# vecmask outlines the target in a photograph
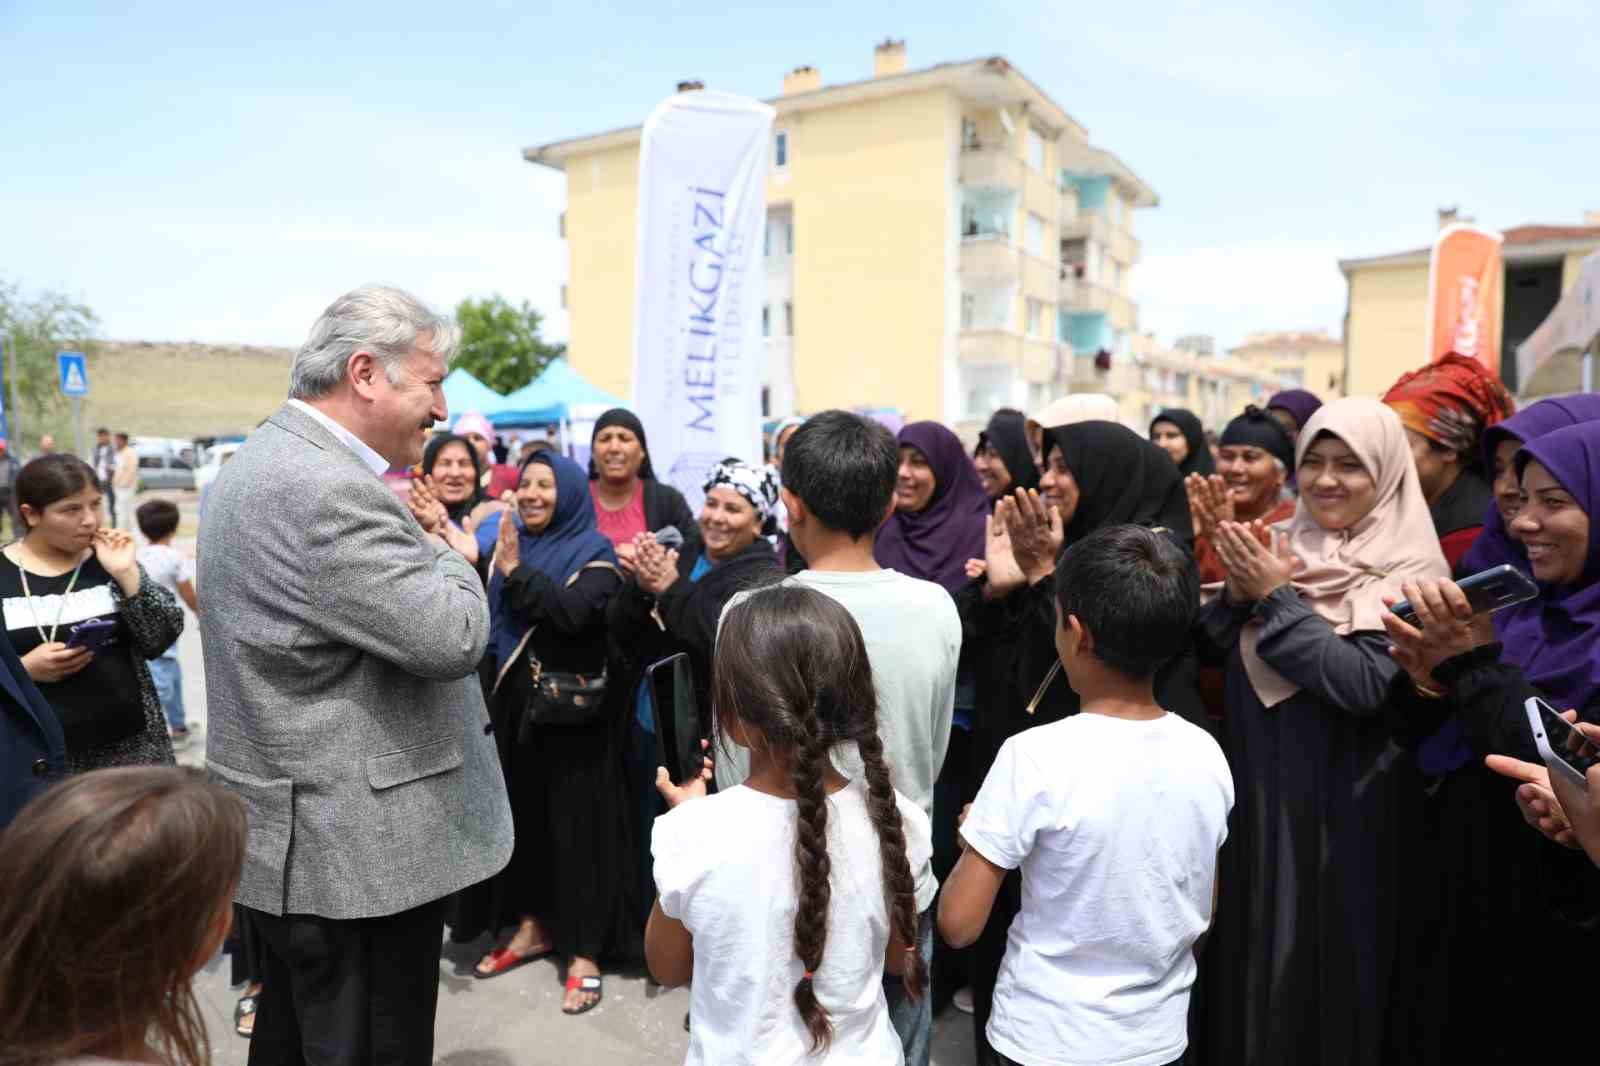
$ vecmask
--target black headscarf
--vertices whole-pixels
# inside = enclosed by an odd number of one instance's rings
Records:
[[[1043,453],[1047,461],[1053,449],[1059,449],[1078,486],[1079,498],[1073,518],[1065,530],[1064,548],[1105,527],[1127,523],[1166,531],[1172,541],[1192,552],[1193,532],[1184,480],[1168,453],[1118,422],[1090,421],[1044,430]]]
[[[1025,427],[1026,419],[1022,412],[1007,407],[995,412],[984,431],[980,433],[974,455],[987,444],[992,445],[1004,464],[1013,484],[1010,490],[1036,488],[1039,476],[1027,439]]]
[[[478,453],[472,442],[464,437],[453,434],[444,434],[431,439],[425,449],[421,467],[423,475],[431,475],[443,448],[452,443],[459,443],[464,446],[473,465],[475,473],[472,479],[472,491],[465,501],[453,505],[446,503],[445,507],[450,520],[459,526],[477,505],[483,501],[483,467]]]
[[[1206,439],[1203,425],[1196,415],[1185,409],[1167,409],[1162,411],[1152,420],[1150,428],[1152,433],[1157,422],[1167,422],[1177,427],[1187,442],[1188,454],[1179,467],[1180,473],[1186,477],[1191,474],[1209,475],[1215,472],[1215,462]]]
[[[613,408],[603,413],[597,420],[591,435],[591,455],[589,461],[588,474],[591,481],[598,479],[599,475],[593,457],[594,444],[600,432],[609,427],[619,426],[628,430],[636,436],[643,452],[643,459],[639,472],[640,479],[654,480],[656,476],[652,468],[645,431],[642,423],[634,413],[624,408]]]
[[[1295,453],[1294,444],[1279,421],[1253,404],[1227,424],[1219,440],[1219,446],[1243,446],[1259,448],[1282,462],[1286,475],[1292,475],[1295,467]]]

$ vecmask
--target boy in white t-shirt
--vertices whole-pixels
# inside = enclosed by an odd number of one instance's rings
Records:
[[[1082,701],[1079,715],[1026,731],[1006,742],[962,824],[965,851],[940,897],[939,927],[947,942],[961,948],[979,937],[1006,872],[1021,867],[1022,909],[1010,928],[987,1035],[996,1052],[1020,1066],[1159,1066],[1181,1060],[1187,1047],[1186,1019],[1196,968],[1194,949],[1215,914],[1216,864],[1234,797],[1232,777],[1219,747],[1206,732],[1163,710],[1154,700],[1153,675],[1182,648],[1196,613],[1198,590],[1191,560],[1166,538],[1137,526],[1101,529],[1067,550],[1056,569],[1057,649],[1066,677]]]
[[[139,505],[135,514],[139,529],[149,544],[138,551],[138,561],[150,579],[169,590],[192,611],[198,612],[194,582],[194,562],[172,546],[181,518],[179,507],[170,501],[158,499]],[[182,693],[182,674],[177,641],[161,655],[148,663],[174,744],[181,745],[189,739]]]
[[[842,604],[852,615],[864,637],[877,693],[879,731],[896,789],[932,818],[934,787],[945,759],[951,731],[962,630],[953,599],[940,585],[879,567],[874,555],[876,532],[891,513],[900,460],[898,442],[883,426],[853,413],[833,409],[812,416],[785,443],[782,492],[792,544],[809,565],[785,583],[814,589]],[[909,997],[902,983],[892,977],[885,983],[890,1013],[908,1066],[927,1066],[930,1058],[932,997]],[[932,905],[937,888],[929,854],[918,873],[919,951],[932,963]],[[742,749],[718,753],[716,782],[725,789],[744,780],[749,764]],[[835,757],[846,776],[858,777],[862,767],[856,752],[846,746]],[[730,599],[724,617],[748,594],[742,593]]]

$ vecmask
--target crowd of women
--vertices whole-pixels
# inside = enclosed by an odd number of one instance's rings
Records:
[[[1201,583],[1200,619],[1183,650],[1155,675],[1158,702],[1215,735],[1230,764],[1238,794],[1219,868],[1220,899],[1191,1002],[1188,1061],[1229,1064],[1520,1061],[1585,1043],[1578,1025],[1512,1023],[1527,994],[1529,952],[1593,945],[1600,876],[1579,852],[1528,830],[1511,782],[1485,766],[1492,754],[1539,761],[1522,708],[1529,695],[1600,722],[1600,396],[1545,399],[1517,413],[1507,391],[1478,362],[1454,355],[1404,377],[1380,400],[1283,393],[1232,418],[1213,441],[1193,413],[1164,410],[1142,436],[1120,424],[1111,398],[1072,394],[1037,412],[997,411],[970,452],[950,429],[929,421],[903,427],[893,510],[875,539],[878,564],[945,588],[961,617],[962,642],[950,741],[932,803],[933,870],[942,880],[960,855],[959,821],[1009,737],[1078,713],[1078,697],[1059,672],[1052,576],[1060,553],[1099,530],[1133,524],[1159,533],[1191,555]],[[492,634],[480,672],[511,800],[517,840],[509,867],[455,898],[449,923],[455,941],[493,938],[474,973],[493,980],[552,953],[567,969],[564,1012],[581,1015],[603,999],[603,964],[637,957],[655,893],[650,829],[666,806],[657,787],[657,720],[645,668],[685,653],[709,738],[718,622],[735,594],[807,568],[785,529],[778,471],[797,420],[778,426],[770,463],[729,458],[709,471],[699,514],[654,474],[644,425],[620,408],[597,420],[587,469],[549,449],[531,450],[510,473],[488,462],[476,422],[432,440],[409,498],[412,515],[477,566],[490,598]],[[5,552],[22,601],[99,581],[140,655],[158,654],[175,636],[171,598],[141,579],[126,544],[98,531],[97,486],[74,467],[31,478],[29,466],[16,486],[29,535]],[[994,1061],[985,1034],[1022,884],[1013,871],[980,938],[965,953],[936,948],[931,983],[936,1009],[965,988],[980,1061]],[[170,757],[149,700],[128,708],[117,737],[73,732],[103,725],[52,671],[56,658],[29,651],[28,671],[59,699],[79,768]],[[1537,582],[1538,597],[1491,614],[1475,614],[1453,580],[1497,566],[1513,566]],[[22,627],[54,649],[60,621],[34,613]],[[1402,597],[1415,608],[1414,625],[1389,611]],[[149,682],[135,655],[126,666],[144,692]],[[1558,812],[1532,802],[1548,829]]]

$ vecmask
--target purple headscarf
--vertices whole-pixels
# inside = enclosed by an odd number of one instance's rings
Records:
[[[1538,461],[1567,490],[1590,519],[1588,554],[1585,568],[1578,581],[1568,586],[1544,586],[1539,598],[1503,611],[1499,630],[1504,649],[1503,660],[1520,667],[1524,677],[1559,709],[1584,708],[1600,693],[1600,422],[1590,421],[1551,432],[1526,445],[1518,455],[1519,470],[1529,461]]]
[[[936,583],[954,593],[967,583],[965,564],[969,559],[982,558],[989,501],[964,446],[956,435],[938,422],[926,421],[906,425],[898,434],[899,444],[916,448],[927,459],[936,483],[926,508],[916,513],[896,511],[880,530],[875,545],[875,558],[881,566]]]
[[[1571,396],[1541,400],[1502,422],[1485,430],[1482,443],[1484,469],[1492,478],[1495,453],[1501,443],[1509,439],[1526,445],[1555,430],[1600,419],[1600,394],[1576,394]],[[1496,503],[1491,499],[1480,536],[1462,559],[1461,568],[1463,573],[1476,573],[1508,563],[1527,573],[1530,569],[1525,550],[1510,535]]]
[[[1288,412],[1294,417],[1297,429],[1303,427],[1310,418],[1324,404],[1314,393],[1300,389],[1292,389],[1278,392],[1271,397],[1266,405],[1266,409],[1280,408]]]

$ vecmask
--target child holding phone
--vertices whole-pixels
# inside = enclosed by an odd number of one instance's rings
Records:
[[[1066,676],[1081,701],[1080,714],[1022,732],[1005,743],[961,826],[966,849],[944,888],[939,909],[939,929],[951,946],[964,947],[979,937],[1007,871],[1022,869],[1022,909],[1011,926],[986,1036],[1003,1061],[1027,1066],[1084,1063],[1160,1066],[1181,1060],[1187,1048],[1188,996],[1196,976],[1195,946],[1210,924],[1215,907],[1216,864],[1235,795],[1231,775],[1219,746],[1207,733],[1155,703],[1154,674],[1184,646],[1198,600],[1193,564],[1170,540],[1143,528],[1127,525],[1106,527],[1073,545],[1055,567],[1056,648]]]
[[[892,788],[877,725],[877,700],[864,641],[850,613],[832,598],[808,588],[780,585],[752,594],[727,610],[719,637],[712,681],[715,733],[750,752],[751,772],[745,782],[706,797],[705,775],[678,787],[659,772],[657,785],[673,809],[655,821],[653,847],[658,896],[646,929],[646,957],[654,977],[668,987],[692,981],[689,1064],[900,1063],[904,1056],[884,999],[883,972],[900,976],[912,997],[922,996],[927,977],[917,943],[916,870],[926,870],[931,852],[931,825],[921,809]],[[865,780],[847,780],[836,770],[829,751],[848,741],[859,746]]]
[[[0,1059],[63,1066],[164,1063],[168,1066],[201,1066],[211,1061],[211,1050],[190,979],[216,952],[228,931],[232,902],[245,852],[246,816],[241,800],[189,770],[142,767],[95,771],[67,779],[34,800],[0,836]]]

